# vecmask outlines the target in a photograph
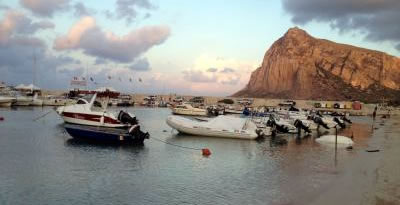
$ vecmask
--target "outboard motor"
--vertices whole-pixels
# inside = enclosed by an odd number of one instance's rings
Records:
[[[245,107],[243,111],[243,115],[247,116],[250,115],[250,112],[249,108]]]
[[[150,136],[148,132],[145,133],[140,130],[140,126],[137,124],[135,125],[134,125],[128,130],[130,131],[128,131],[130,135],[134,136],[138,139],[149,139],[149,135]]]
[[[137,125],[138,123],[138,119],[137,121],[136,117],[133,117],[128,113],[121,110],[118,115],[118,120],[124,124]]]
[[[315,116],[314,115],[313,120],[317,125],[321,125],[322,126],[326,129],[330,129],[329,128],[326,123],[324,123],[321,117]]]
[[[292,111],[299,112],[299,109],[293,106],[292,105],[289,109],[289,111]]]
[[[352,121],[345,116],[344,115],[341,119],[346,122],[350,124],[352,124]]]
[[[303,122],[301,120],[297,119],[296,121],[295,119],[294,126],[299,129],[303,129],[306,133],[311,133],[311,129],[310,131],[309,127],[305,126]]]
[[[278,125],[275,120],[271,115],[270,117],[266,124],[269,127],[275,127],[276,130],[281,133],[287,133],[289,132],[289,128],[283,125]]]
[[[334,117],[333,120],[335,122],[342,128],[346,128],[346,126],[344,122],[340,120],[336,117]]]

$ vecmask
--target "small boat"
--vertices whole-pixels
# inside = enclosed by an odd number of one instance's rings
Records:
[[[89,126],[83,125],[69,124],[65,124],[64,127],[68,134],[77,139],[84,140],[88,140],[94,142],[116,142],[120,143],[127,142],[142,144],[144,140],[149,138],[149,133],[145,133],[141,131],[139,125],[134,125],[128,129],[121,129],[101,127]]]
[[[16,98],[8,96],[0,96],[0,107],[9,107],[11,106],[14,101],[15,103]]]
[[[206,116],[208,115],[208,111],[205,109],[195,108],[189,104],[183,104],[179,105],[175,106],[177,107],[172,108],[172,113],[176,115],[181,115],[198,116]]]
[[[101,104],[96,100],[97,94],[94,94],[89,102],[85,99],[82,98],[78,99],[77,103],[73,105],[61,106],[57,108],[57,113],[63,118],[64,122],[74,124],[86,125],[95,126],[105,127],[120,128],[124,128],[129,127],[137,123],[136,117],[133,115],[121,110],[117,116],[103,108]]]
[[[257,128],[257,127],[250,119],[244,118],[239,118],[231,116],[225,116],[221,115],[208,121],[202,121],[192,120],[184,117],[171,115],[166,120],[167,124],[171,127],[182,133],[193,135],[213,137],[229,138],[238,139],[255,139],[263,135],[262,130]]]
[[[325,135],[316,139],[317,142],[323,144],[329,144],[334,145],[336,140],[336,136],[334,135]],[[338,135],[337,138],[337,144],[343,146],[351,146],[355,143],[349,137],[343,136]]]

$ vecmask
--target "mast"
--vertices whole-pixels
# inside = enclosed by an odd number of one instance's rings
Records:
[[[35,87],[36,84],[36,57],[35,52],[34,50],[33,59],[33,81],[32,82]]]

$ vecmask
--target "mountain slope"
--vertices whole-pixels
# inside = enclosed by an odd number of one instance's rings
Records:
[[[319,39],[313,37],[303,30],[296,27],[288,30],[286,34],[274,43],[266,53],[261,67],[255,70],[252,74],[248,85],[242,90],[233,95],[237,97],[260,97],[326,100],[360,100],[368,102],[374,102],[381,101],[383,98],[393,100],[400,99],[400,59],[386,54],[382,52],[360,48],[349,45],[335,43],[327,40]]]

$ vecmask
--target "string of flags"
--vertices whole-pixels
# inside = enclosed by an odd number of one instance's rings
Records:
[[[73,77],[73,79],[71,81],[71,85],[87,86],[87,79],[84,77]],[[97,83],[94,77],[89,77],[89,80],[95,84],[97,85]],[[128,79],[129,82],[134,82],[134,78],[130,77]],[[112,76],[108,75],[107,78],[108,80],[112,80],[113,78]],[[138,82],[142,83],[143,82],[142,78],[139,77],[138,80]],[[115,79],[118,79],[121,83],[123,80],[123,78],[119,77]]]

